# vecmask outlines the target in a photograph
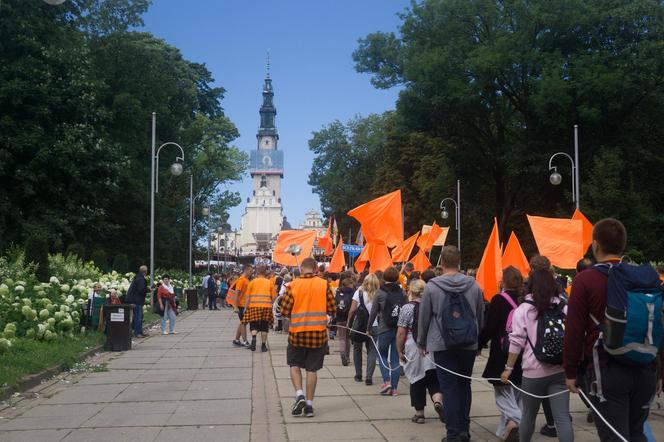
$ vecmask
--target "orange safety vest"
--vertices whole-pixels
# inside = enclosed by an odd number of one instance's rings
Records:
[[[271,281],[263,277],[257,277],[250,282],[246,292],[248,299],[247,308],[266,308],[271,309],[273,300],[276,298],[276,291]]]
[[[296,333],[307,331],[322,331],[326,330],[327,324],[327,297],[328,283],[324,279],[317,277],[301,278],[296,279],[290,283],[290,288],[294,301],[290,317],[290,321],[289,332]]]
[[[236,285],[237,279],[231,283],[228,291],[226,300],[228,304],[232,306],[236,306],[238,297],[238,291],[235,289]]]

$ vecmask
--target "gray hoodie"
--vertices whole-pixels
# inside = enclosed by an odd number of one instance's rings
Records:
[[[430,352],[447,350],[442,335],[442,326],[441,313],[444,300],[447,292],[463,293],[475,315],[479,332],[483,329],[484,309],[484,298],[481,290],[474,279],[461,273],[454,273],[440,276],[429,280],[423,294],[419,310],[418,346]],[[477,343],[465,348],[467,350],[477,350]]]

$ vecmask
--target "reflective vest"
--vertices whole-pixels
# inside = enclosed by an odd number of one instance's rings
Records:
[[[248,301],[247,306],[249,308],[265,308],[272,309],[272,303],[276,295],[274,285],[267,279],[263,277],[257,277],[250,282],[246,292]]]
[[[296,279],[290,283],[290,288],[294,301],[290,317],[290,322],[289,331],[292,333],[297,333],[305,331],[322,331],[326,330],[327,322],[327,295],[328,285],[327,281],[318,277],[312,277],[310,278],[300,278]]]
[[[238,292],[235,287],[236,287],[236,284],[237,280],[235,280],[230,286],[228,290],[227,298],[226,299],[228,303],[229,304],[234,307],[236,306],[238,298]]]

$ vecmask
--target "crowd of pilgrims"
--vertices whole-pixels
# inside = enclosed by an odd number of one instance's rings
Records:
[[[661,390],[662,353],[636,362],[615,356],[599,339],[607,304],[610,267],[640,269],[642,280],[633,283],[651,289],[657,295],[655,320],[656,346],[661,345],[661,297],[664,269],[627,264],[622,255],[626,245],[626,231],[619,221],[608,218],[595,224],[591,256],[579,261],[571,284],[553,268],[546,256],[534,255],[530,260],[530,272],[526,276],[512,266],[503,269],[500,292],[485,298],[474,277],[474,269],[460,270],[460,253],[453,245],[441,249],[441,265],[417,272],[410,263],[376,271],[328,273],[325,264],[316,264],[311,270],[248,265],[227,275],[209,275],[204,282],[208,308],[233,308],[240,318],[234,345],[257,351],[257,334],[261,335],[261,351],[268,352],[268,330],[287,334],[294,302],[288,288],[299,278],[315,277],[328,281],[327,329],[315,343],[300,343],[305,332],[290,331],[288,362],[296,390],[292,414],[313,417],[313,392],[304,396],[300,368],[307,370],[307,388],[315,388],[315,372],[322,367],[323,355],[339,354],[343,366],[354,365],[355,381],[372,387],[376,365],[379,369],[378,392],[382,396],[397,396],[400,377],[407,377],[414,424],[424,424],[427,395],[444,428],[444,441],[469,441],[470,437],[471,378],[476,357],[489,350],[482,377],[492,384],[500,417],[496,425],[496,436],[502,440],[529,441],[534,435],[537,414],[542,408],[547,422],[539,430],[541,435],[565,441],[574,441],[569,393],[586,392],[582,399],[589,410],[584,418],[597,426],[598,436],[603,441],[623,440],[636,441],[653,440],[647,421],[650,405]],[[308,347],[308,354],[295,354],[298,346]],[[311,352],[320,344],[320,357]],[[282,303],[290,295],[287,309]]]

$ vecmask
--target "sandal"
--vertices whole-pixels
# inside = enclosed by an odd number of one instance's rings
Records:
[[[425,418],[423,415],[415,414],[411,419],[412,422],[415,423],[420,424],[424,424],[425,422]]]
[[[434,402],[434,408],[438,415],[439,416],[439,420],[443,423],[445,423],[444,411],[443,406],[441,402]]]

